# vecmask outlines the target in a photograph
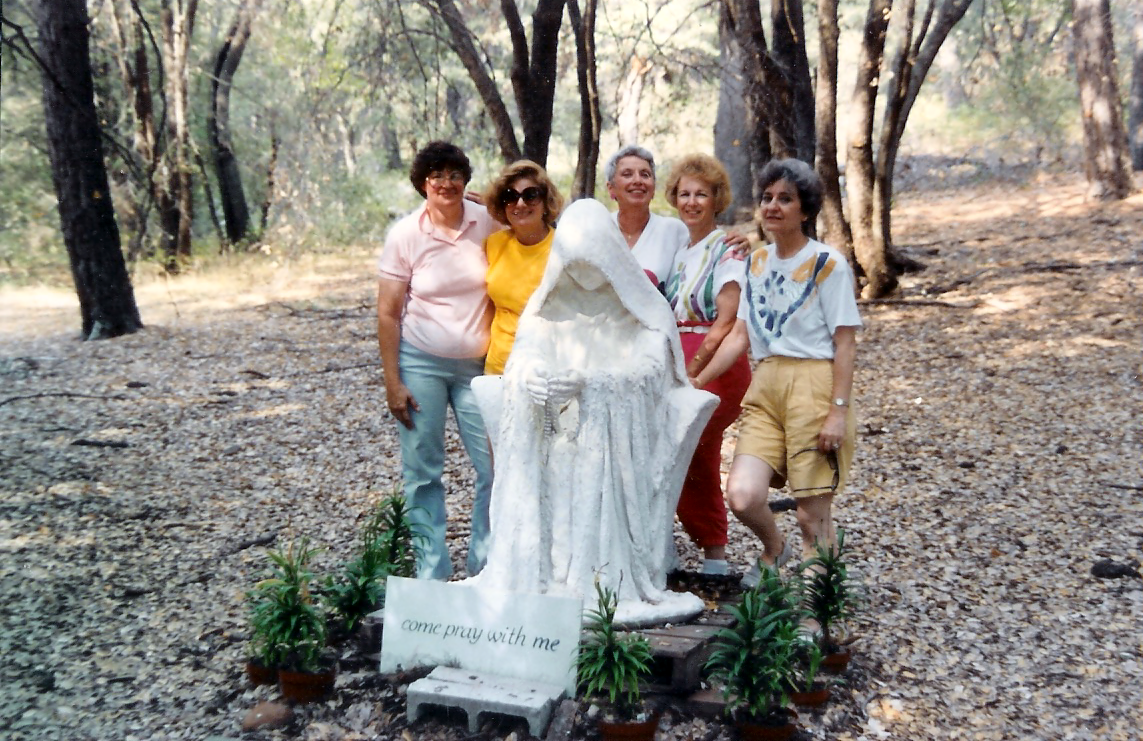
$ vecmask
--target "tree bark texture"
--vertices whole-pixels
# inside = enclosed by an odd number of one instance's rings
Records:
[[[565,0],[540,0],[532,16],[532,42],[530,55],[516,0],[501,0],[501,7],[508,25],[513,49],[513,63],[510,75],[524,134],[523,156],[545,167],[551,132],[557,70],[557,56],[560,26],[562,22]]]
[[[879,298],[891,293],[897,286],[897,277],[888,261],[884,249],[879,249],[874,233],[873,216],[873,193],[875,178],[872,135],[880,72],[889,20],[891,0],[870,0],[864,27],[863,41],[860,49],[852,104],[853,116],[848,141],[846,178],[855,256],[868,281],[862,293],[867,298]]]
[[[1133,190],[1126,134],[1119,95],[1110,15],[1109,0],[1073,0],[1073,34],[1084,140],[1085,170],[1092,196],[1101,199],[1122,199]]]
[[[594,197],[597,173],[601,131],[601,115],[595,58],[595,28],[598,3],[594,0],[585,0],[582,14],[577,0],[567,0],[568,15],[576,42],[577,66],[577,77],[581,113],[577,162],[571,190],[571,200]]]
[[[761,196],[757,178],[765,164],[774,156],[781,157],[792,156],[791,140],[782,132],[790,132],[790,127],[779,122],[779,118],[791,121],[792,95],[784,77],[775,74],[775,66],[770,56],[757,0],[725,0],[731,24],[744,57],[743,74],[747,115],[746,126],[749,136],[752,177],[752,201],[758,202]]]
[[[937,0],[930,0],[919,28],[914,35],[915,0],[907,0],[903,6],[904,20],[903,38],[892,65],[892,81],[883,118],[875,167],[874,208],[875,238],[878,249],[885,251],[890,264],[898,272],[901,267],[892,245],[891,228],[891,207],[895,164],[909,114],[924,81],[941,47],[956,24],[962,19],[973,0],[945,0],[941,4],[934,23],[933,17],[937,7]]]
[[[840,34],[838,22],[838,0],[819,0],[819,58],[816,97],[816,137],[817,141],[816,168],[823,182],[823,206],[820,216],[825,240],[846,254],[849,260],[853,261],[852,235],[844,213],[837,156],[837,113],[838,45]]]
[[[465,68],[477,91],[493,124],[502,157],[507,163],[521,158],[521,152],[511,118],[494,80],[481,60],[470,32],[454,0],[431,0],[430,7],[439,14],[449,31],[452,48]]]
[[[191,258],[191,228],[193,220],[193,190],[188,121],[189,102],[188,91],[188,55],[198,4],[198,0],[163,0],[161,9],[164,67],[164,82],[166,109],[167,148],[160,171],[156,175],[160,180],[159,215],[163,233],[162,245],[168,272],[178,273]]]
[[[719,98],[714,131],[714,155],[725,167],[729,176],[734,200],[719,220],[725,223],[734,223],[752,218],[755,205],[752,190],[751,164],[746,123],[747,116],[742,75],[743,63],[742,51],[737,42],[726,4],[721,2],[719,9],[719,39],[720,57]]]
[[[1132,47],[1133,64],[1130,91],[1129,114],[1129,134],[1132,164],[1134,171],[1143,170],[1143,4],[1136,4],[1133,20]]]
[[[129,262],[154,255],[154,249],[146,241],[151,210],[159,200],[160,189],[156,176],[160,157],[151,76],[151,65],[148,53],[149,39],[137,6],[133,6],[129,0],[120,0],[109,4],[112,20],[111,27],[118,49],[116,54],[124,91],[124,99],[130,102],[133,135],[132,150],[136,157],[136,167],[140,172],[140,195],[125,210],[121,204],[120,211],[126,214],[124,225],[129,235],[127,254]]]
[[[250,36],[254,16],[262,0],[245,0],[239,7],[235,18],[216,57],[211,85],[211,108],[208,120],[208,129],[219,188],[227,239],[235,245],[248,236],[250,228],[250,214],[242,182],[238,159],[235,153],[230,128],[230,94],[233,80]]]
[[[812,164],[815,156],[815,102],[806,49],[803,7],[802,0],[771,0],[771,14],[773,33],[772,56],[775,64],[789,84],[792,106],[790,110],[789,132],[795,157]]]
[[[653,62],[633,53],[629,61],[627,73],[622,86],[616,117],[620,147],[639,144],[639,112],[643,85],[646,76],[654,66]]]
[[[43,73],[43,102],[52,173],[65,245],[80,305],[83,336],[87,339],[110,338],[137,331],[142,325],[120,245],[120,238],[111,200],[95,104],[89,46],[88,19],[84,0],[53,0],[41,2],[36,13],[44,68]]]

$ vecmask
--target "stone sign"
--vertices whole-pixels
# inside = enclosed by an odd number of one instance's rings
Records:
[[[419,666],[449,666],[507,677],[539,681],[565,687],[570,697],[575,692],[575,670],[581,622],[581,601],[576,598],[481,589],[452,583],[391,577],[387,582],[380,668],[382,674]]]

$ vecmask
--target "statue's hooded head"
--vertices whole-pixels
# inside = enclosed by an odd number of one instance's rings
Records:
[[[592,199],[581,199],[569,206],[560,217],[549,259],[542,281],[521,316],[522,323],[530,315],[545,316],[545,309],[556,297],[583,306],[589,314],[594,301],[627,312],[646,328],[663,333],[670,340],[676,375],[682,382],[687,382],[674,317],[668,303],[651,282],[628,248],[614,220],[602,203]]]

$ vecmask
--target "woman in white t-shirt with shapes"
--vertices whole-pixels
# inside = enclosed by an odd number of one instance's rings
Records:
[[[850,401],[856,351],[856,329],[862,324],[856,305],[853,273],[842,253],[808,236],[822,203],[822,183],[810,166],[794,159],[771,161],[760,174],[762,227],[774,242],[754,250],[747,260],[745,282],[734,327],[708,365],[693,380],[699,389],[723,373],[748,346],[756,365],[739,422],[739,438],[728,481],[727,496],[732,512],[761,539],[764,554],[742,580],[750,588],[758,583],[762,566],[781,567],[796,550],[779,530],[767,502],[769,486],[781,487],[787,480],[796,503],[803,555],[812,555],[815,545],[832,546],[836,538],[831,511],[833,497],[843,489],[854,450],[855,418]]]

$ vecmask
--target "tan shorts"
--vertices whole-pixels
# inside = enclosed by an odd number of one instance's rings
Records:
[[[842,492],[853,455],[856,425],[853,404],[848,407],[845,440],[836,454],[823,454],[817,450],[818,436],[831,407],[833,378],[832,361],[771,356],[758,363],[742,403],[743,413],[739,421],[736,455],[751,455],[767,463],[776,472],[770,486],[781,488],[788,479],[792,496],[801,497]]]

